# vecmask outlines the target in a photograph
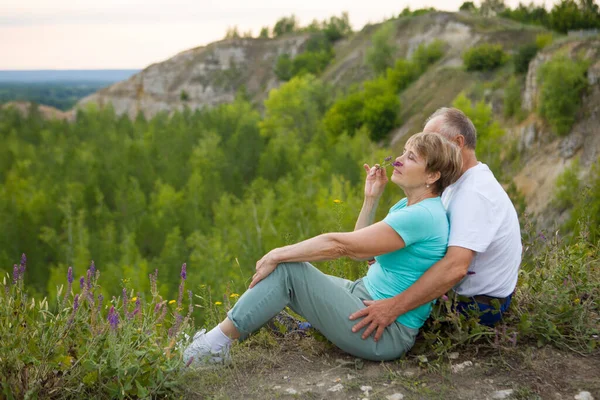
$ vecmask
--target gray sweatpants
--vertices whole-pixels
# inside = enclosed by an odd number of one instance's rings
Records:
[[[364,340],[360,337],[366,328],[354,333],[350,330],[359,320],[350,320],[349,316],[358,310],[366,307],[362,300],[372,300],[361,279],[354,282],[325,274],[308,263],[282,263],[266,278],[244,293],[232,309],[228,312],[228,316],[241,335],[240,340],[247,338],[251,333],[257,330],[287,306],[305,318],[326,337],[342,350],[355,356],[371,360],[388,360],[398,358],[413,346],[418,330],[407,327],[396,321],[387,327],[378,342],[373,341],[373,335]]]

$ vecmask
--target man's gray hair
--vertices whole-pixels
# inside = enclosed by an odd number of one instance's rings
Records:
[[[470,119],[461,111],[455,108],[442,107],[434,112],[427,120],[426,123],[437,117],[442,117],[444,122],[439,125],[438,133],[442,134],[451,139],[461,134],[465,139],[465,147],[475,150],[477,138],[476,128]]]

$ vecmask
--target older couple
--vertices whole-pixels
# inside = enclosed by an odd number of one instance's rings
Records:
[[[391,181],[403,189],[406,196],[392,207],[383,221],[374,223],[375,210],[388,180],[385,168],[364,166],[367,172],[364,203],[353,232],[323,234],[296,244],[272,250],[259,260],[250,286],[220,324],[208,332],[199,331],[184,352],[184,361],[196,363],[219,363],[229,359],[229,348],[232,340],[242,340],[262,326],[287,306],[305,318],[339,348],[353,355],[372,360],[388,360],[398,358],[412,347],[419,329],[430,314],[432,301],[452,288],[464,297],[459,309],[476,308],[483,311],[481,323],[493,324],[508,306],[515,286],[521,253],[520,231],[516,212],[508,197],[487,166],[478,162],[475,155],[476,133],[472,122],[459,110],[443,108],[429,118],[423,132],[412,136],[407,142],[403,154],[395,159]],[[375,259],[366,275],[354,282],[322,273],[308,262],[334,259],[345,256],[355,259]],[[496,301],[500,303],[501,309],[486,312]],[[374,340],[364,340],[374,334]]]

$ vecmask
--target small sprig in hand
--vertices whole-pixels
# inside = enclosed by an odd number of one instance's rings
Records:
[[[385,167],[392,166],[397,167],[395,166],[400,166],[403,164],[397,161],[395,162],[391,162],[393,158],[392,156],[387,156],[381,164],[376,166],[377,169],[384,169]]]

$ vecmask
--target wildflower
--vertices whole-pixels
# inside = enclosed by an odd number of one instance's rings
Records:
[[[79,281],[80,285],[81,290],[82,289],[84,288],[85,280],[83,276],[82,276]]]
[[[138,298],[137,297],[133,297],[130,301],[132,302],[136,302]]]
[[[79,294],[75,295],[73,308],[75,312],[78,309],[79,305]]]
[[[187,275],[186,270],[186,263],[183,263],[181,270],[181,278],[184,280],[186,280]]]
[[[393,158],[392,156],[386,156],[384,160],[380,165],[376,166],[377,169],[382,169],[388,166],[400,166],[403,164],[399,162],[397,162],[391,163],[391,162]]]
[[[240,295],[236,293],[233,293],[228,297],[233,298],[238,298]]]
[[[115,310],[114,306],[111,306],[110,310],[109,311],[107,319],[113,329],[117,329],[119,322],[119,318],[118,314]]]
[[[176,300],[171,300],[167,303],[170,305],[176,303]]]
[[[127,292],[126,288],[123,288],[122,291],[122,299],[124,306],[127,302]]]
[[[68,274],[67,279],[68,277],[68,283],[71,284],[72,284],[73,280],[73,271],[72,267],[69,267],[68,270]]]
[[[91,277],[94,278],[96,273],[96,269],[94,261],[92,260],[89,270],[91,273]]]
[[[133,298],[135,298],[135,308],[133,314],[133,315],[137,315],[140,312],[141,308],[141,300],[138,292],[138,296]]]
[[[13,270],[13,284],[16,285],[19,279],[19,269],[17,265],[15,264],[14,263]]]
[[[338,204],[342,203],[342,201],[338,199],[336,199],[332,201],[336,204]]]
[[[581,300],[579,299],[581,298],[575,298],[574,301],[575,304],[579,304]]]
[[[223,303],[219,301],[217,301],[213,304],[218,305],[222,305]]]
[[[443,301],[447,301],[449,300],[448,296],[444,294],[445,295],[441,295],[443,296],[441,297]]]
[[[99,294],[98,297],[98,312],[100,312],[102,307],[102,303],[104,298],[102,294]]]
[[[163,303],[161,302],[162,303],[158,303],[155,305],[154,312],[155,314],[159,312],[157,311],[160,311],[161,306],[162,308]]]
[[[20,278],[23,278],[24,276],[25,271],[26,267],[26,263],[27,259],[25,254],[23,252],[20,263],[19,272]]]
[[[163,326],[161,325],[163,324],[159,323],[155,325],[157,326],[155,327],[158,327]]]

